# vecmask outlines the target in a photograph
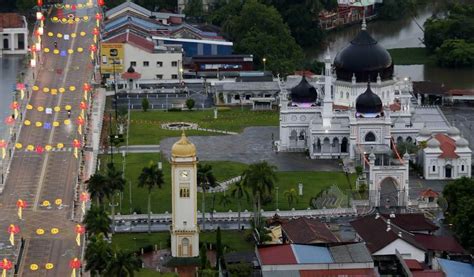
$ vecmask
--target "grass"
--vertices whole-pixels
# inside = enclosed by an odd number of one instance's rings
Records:
[[[252,111],[246,108],[242,110],[238,108],[221,109],[218,113],[218,118],[214,120],[214,110],[208,110],[172,112],[160,111],[150,111],[146,112],[140,111],[132,111],[129,138],[129,145],[154,144],[158,144],[163,138],[176,136],[180,136],[180,131],[166,130],[161,128],[161,124],[169,122],[188,122],[197,123],[199,127],[213,129],[236,132],[241,132],[245,127],[254,126],[278,126],[279,118],[278,112],[274,111]],[[215,133],[195,130],[191,130],[187,132],[189,136],[196,135],[220,135]]]
[[[142,268],[139,272],[134,273],[134,276],[137,277],[177,277],[179,276],[175,273],[169,272],[171,273],[161,273],[151,269]]]
[[[393,61],[395,65],[406,65],[425,64],[433,62],[433,58],[429,56],[428,51],[424,48],[397,48],[393,49],[387,49],[392,57]]]
[[[310,199],[322,190],[334,184],[338,185],[341,190],[345,192],[349,187],[347,180],[343,172],[277,172],[278,180],[278,206],[280,210],[288,210],[292,208],[299,209],[305,209],[309,207]],[[148,165],[152,159],[156,162],[160,160],[160,154],[146,153],[148,154],[128,154],[126,160],[126,167],[125,174],[127,181],[127,185],[123,193],[121,204],[117,209],[122,214],[128,214],[135,210],[138,213],[147,213],[147,201],[148,191],[142,188],[138,188],[137,181],[139,175],[143,167]],[[163,168],[165,183],[161,189],[155,189],[151,194],[151,199],[152,213],[163,213],[166,211],[171,212],[171,178],[170,174],[171,170],[170,165],[167,161],[163,161]],[[245,164],[233,162],[222,162],[202,162],[212,164],[214,174],[219,182],[240,175],[242,171],[246,168]],[[224,193],[215,193],[215,195],[208,193],[206,195],[206,211],[210,211],[214,200],[214,209],[217,211],[226,211],[230,210],[237,211],[238,207],[238,202],[231,198],[231,202],[229,206],[224,206],[219,203]],[[284,192],[293,188],[298,190],[298,183],[304,183],[303,196],[299,198],[297,202],[290,206],[284,194]],[[242,210],[252,210],[252,202],[243,200],[242,205]],[[262,206],[266,210],[272,210],[276,209],[276,200]],[[122,157],[115,155],[115,160],[117,168],[122,168]],[[101,168],[105,168],[105,165],[108,160],[108,156],[101,155]],[[130,196],[129,191],[128,181],[131,181],[132,197],[132,206],[129,200]],[[198,209],[201,210],[201,202],[202,196],[198,192]],[[351,183],[355,184],[355,175],[351,175]],[[276,189],[273,190],[272,197],[276,199]]]
[[[157,245],[158,248],[169,248],[170,234],[169,232],[148,233],[118,233],[113,235],[112,240],[112,246],[123,250],[132,251],[138,251],[142,248],[149,245]],[[245,239],[245,232],[221,230],[222,245],[227,246],[227,252],[249,251],[253,250],[254,246],[253,243],[249,242]],[[200,243],[210,243],[215,244],[216,232],[200,232]]]

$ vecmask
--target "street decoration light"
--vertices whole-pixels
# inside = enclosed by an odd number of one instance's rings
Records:
[[[77,160],[78,158],[78,148],[82,147],[81,146],[81,144],[80,140],[76,139],[73,140],[74,155]]]
[[[22,210],[27,207],[27,202],[25,200],[19,199],[18,198],[16,205],[18,209],[18,216],[21,221],[22,218]]]
[[[79,268],[80,270],[81,265],[81,261],[77,258],[72,258],[74,259],[70,260],[69,265],[72,270],[71,277],[76,277],[76,272]]]
[[[78,246],[81,246],[81,240],[80,236],[85,233],[85,227],[79,224],[78,223],[75,227],[76,237],[76,242]]]
[[[86,211],[86,202],[89,201],[90,197],[88,193],[86,192],[82,192],[80,196],[81,208],[84,215]]]
[[[9,235],[10,233],[9,240],[12,246],[16,245],[15,244],[14,239],[15,241],[14,235],[20,232],[20,228],[17,226],[13,224],[10,224],[7,231],[8,231]]]
[[[2,154],[2,159],[5,159],[6,155],[6,150],[7,142],[4,140],[0,140],[0,147],[2,151],[1,156]]]
[[[6,277],[7,275],[7,271],[12,269],[13,267],[13,263],[7,259],[5,257],[4,259],[0,261],[0,267],[2,270],[2,277]]]

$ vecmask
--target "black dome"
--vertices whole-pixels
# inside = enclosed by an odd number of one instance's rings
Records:
[[[357,97],[356,102],[356,109],[357,113],[366,114],[372,114],[381,113],[383,107],[382,102],[379,96],[372,92],[371,88],[370,87],[370,83],[369,81],[366,91],[362,94]]]
[[[391,56],[386,49],[379,45],[377,41],[373,39],[367,31],[363,29],[358,34],[350,43],[338,53],[334,61],[337,78],[338,80],[351,81],[354,73],[358,82],[365,81],[370,77],[371,81],[375,82],[379,74],[382,80],[392,79],[393,74],[393,64]]]
[[[298,85],[291,89],[291,93],[290,95],[292,102],[297,103],[312,103],[316,102],[317,96],[317,92],[315,88],[310,84],[308,82],[304,76],[303,77],[301,81]]]

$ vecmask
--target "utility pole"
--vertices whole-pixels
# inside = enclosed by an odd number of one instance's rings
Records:
[[[113,152],[113,145],[112,128],[112,115],[109,111],[109,141],[110,147],[111,161],[112,165],[114,163]]]
[[[118,120],[117,103],[117,86],[116,69],[115,65],[116,63],[116,58],[112,59],[113,66],[114,84],[114,96],[115,104],[114,102],[115,114],[115,118],[117,122]]]

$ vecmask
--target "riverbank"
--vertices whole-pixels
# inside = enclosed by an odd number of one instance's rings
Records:
[[[401,48],[387,49],[390,54],[395,65],[417,65],[424,64],[435,65],[435,59],[432,55],[431,57],[426,49],[427,48],[415,47],[411,47],[407,48]]]

